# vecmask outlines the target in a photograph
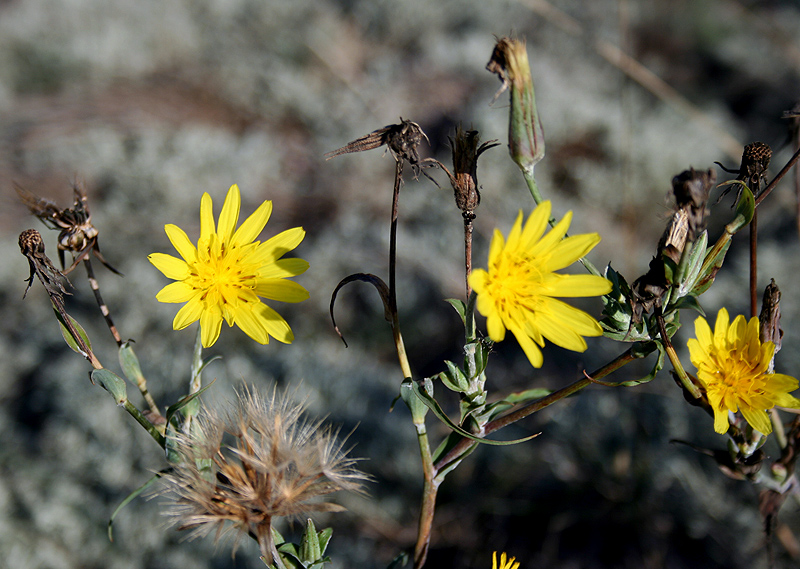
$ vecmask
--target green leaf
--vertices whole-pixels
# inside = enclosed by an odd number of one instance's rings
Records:
[[[713,284],[716,274],[722,266],[731,242],[731,233],[725,233],[720,238],[707,252],[698,275],[694,288],[690,291],[692,295],[699,296],[702,294]]]
[[[445,299],[456,311],[460,317],[463,323],[466,327],[466,311],[467,309],[466,304],[464,301],[457,299]]]
[[[459,433],[452,431],[442,441],[433,454],[433,460],[434,464],[452,450],[463,438]],[[479,446],[476,444],[470,444],[463,452],[453,459],[443,468],[437,471],[436,478],[437,481],[442,481],[448,473],[455,469],[458,465]]]
[[[692,244],[688,244],[681,261],[683,271],[679,278],[679,285],[678,296],[681,298],[689,294],[694,288],[699,277],[705,256],[708,239],[707,231],[704,231],[698,239]]]
[[[199,396],[213,385],[216,380],[212,380],[209,384],[194,393],[181,398],[167,409],[165,417],[167,422],[170,422],[175,413]]]
[[[533,388],[520,392],[516,392],[508,395],[502,400],[493,403],[487,406],[485,416],[489,422],[494,419],[504,412],[518,404],[540,399],[549,395],[553,391],[543,388]]]
[[[113,542],[113,526],[114,520],[120,511],[129,503],[141,494],[151,486],[163,475],[171,471],[169,468],[160,471],[152,477],[144,484],[135,490],[124,499],[113,512],[110,517],[107,528],[109,541]]]
[[[424,419],[428,411],[428,407],[420,398],[415,395],[413,386],[415,383],[411,378],[405,378],[401,384],[400,391],[400,396],[408,407],[411,413],[413,422],[417,425],[424,423]],[[433,387],[432,382],[428,382],[431,393],[431,398],[433,393]]]
[[[700,314],[705,317],[706,315],[698,300],[696,296],[692,295],[682,297],[670,307],[672,309],[677,310],[688,309],[697,311]]]
[[[445,372],[441,372],[438,376],[446,387],[452,391],[462,393],[468,390],[469,386],[469,382],[461,369],[449,360],[444,362],[448,369]]]
[[[741,186],[741,193],[736,205],[736,217],[725,227],[726,231],[732,235],[739,231],[743,227],[750,223],[755,213],[755,200],[752,192],[746,184],[740,180],[733,180],[717,185],[722,186],[732,184],[737,184]]]
[[[423,380],[423,386],[409,379],[403,381],[404,385],[407,380],[410,384],[410,388],[420,401],[426,405],[438,418],[454,431],[464,437],[477,442],[491,445],[502,446],[521,443],[532,439],[538,436],[538,433],[522,439],[507,441],[499,441],[480,437],[466,431],[457,425],[446,415],[437,402],[429,393],[429,390],[432,394],[432,385],[430,379],[427,378]]]
[[[127,400],[126,384],[123,379],[107,369],[102,368],[93,370],[90,375],[93,383],[98,383],[107,391],[111,394],[118,406],[123,405]]]
[[[305,531],[301,539],[300,550],[300,560],[305,564],[316,562],[322,557],[318,535],[316,529],[312,520],[308,517]]]
[[[654,366],[651,371],[645,377],[638,379],[615,383],[613,382],[606,382],[599,380],[592,380],[593,383],[610,387],[624,386],[629,387],[646,383],[654,379],[658,372],[663,369],[666,352],[660,341],[646,342],[646,344],[651,344],[658,349],[658,356]]]
[[[68,327],[64,322],[61,313],[57,310],[53,309],[58,319],[62,336],[69,347],[77,353],[84,356],[88,356],[79,346],[78,342],[73,336]],[[91,343],[85,331],[77,321],[69,315],[65,313],[75,330],[87,347],[91,350]]]
[[[328,527],[323,529],[318,532],[318,538],[321,555],[324,555],[330,541],[333,532],[332,528]]]

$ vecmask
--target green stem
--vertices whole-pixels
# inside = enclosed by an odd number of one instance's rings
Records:
[[[151,436],[162,448],[165,448],[166,444],[165,438],[158,430],[127,398],[124,404],[124,408]]]
[[[629,347],[627,351],[593,373],[545,397],[527,404],[516,411],[487,423],[484,427],[483,434],[488,435],[510,424],[518,421],[552,404],[581,390],[591,384],[593,380],[601,379],[624,366],[637,358]],[[463,438],[450,451],[439,458],[434,466],[437,472],[443,469],[454,460],[463,455],[466,450],[477,443],[469,439]]]
[[[544,200],[536,183],[533,172],[533,168],[529,169],[521,169],[531,194],[538,207]],[[601,272],[585,257],[581,257],[579,260],[590,273],[597,276],[603,276]],[[554,218],[550,218],[549,223],[553,228],[558,221]]]
[[[669,358],[674,370],[679,378],[683,386],[695,399],[699,399],[702,395],[699,389],[692,381],[684,369],[671,342],[667,332],[665,323],[659,307],[655,315],[663,345]]]

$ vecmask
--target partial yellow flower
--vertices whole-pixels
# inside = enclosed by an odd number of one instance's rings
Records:
[[[496,342],[503,341],[507,329],[513,333],[533,366],[537,368],[543,365],[542,349],[545,338],[557,345],[574,351],[583,352],[588,348],[583,336],[600,336],[603,330],[592,316],[555,298],[560,297],[581,297],[602,295],[611,291],[612,285],[606,278],[593,275],[568,275],[555,273],[586,255],[601,239],[597,233],[575,235],[564,238],[572,218],[571,211],[547,234],[543,237],[551,212],[551,204],[546,200],[532,212],[523,227],[521,210],[506,241],[500,231],[496,229],[491,244],[487,270],[477,269],[470,275],[469,283],[477,294],[477,310],[487,318],[487,330],[490,338]]]
[[[519,569],[520,563],[515,561],[516,557],[512,557],[507,560],[507,556],[505,552],[502,553],[500,559],[500,564],[498,567],[496,556],[497,552],[495,551],[493,554],[493,569]]]
[[[156,296],[157,300],[168,303],[186,303],[175,316],[172,328],[180,330],[200,320],[202,346],[211,347],[219,337],[223,318],[231,328],[235,324],[258,343],[267,344],[270,336],[284,343],[292,343],[293,334],[287,322],[274,310],[262,302],[260,297],[285,302],[301,302],[310,296],[301,285],[286,279],[304,273],[309,266],[307,261],[297,258],[281,259],[283,255],[292,250],[304,239],[305,231],[300,227],[289,229],[263,242],[255,240],[264,228],[272,212],[272,201],[265,201],[237,228],[241,202],[239,188],[234,183],[227,195],[215,229],[211,198],[207,192],[202,196],[200,211],[200,235],[196,248],[183,230],[172,224],[165,225],[166,234],[182,259],[160,253],[152,253],[148,258],[165,276],[176,281],[163,288]]]
[[[800,408],[800,401],[788,393],[798,388],[798,380],[788,375],[767,372],[775,351],[773,342],[761,342],[759,336],[759,320],[754,316],[748,323],[743,315],[738,315],[731,324],[726,308],[720,308],[713,333],[703,316],[695,320],[696,339],[687,340],[691,360],[697,369],[697,378],[705,388],[708,399],[714,413],[714,428],[717,433],[725,434],[729,427],[729,411],[734,413],[740,410],[746,421],[757,431],[765,435],[772,433],[772,426],[766,410],[776,407]]]

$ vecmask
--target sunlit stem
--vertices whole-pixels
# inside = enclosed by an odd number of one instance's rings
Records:
[[[679,378],[684,388],[696,399],[700,398],[701,394],[698,388],[692,381],[684,369],[670,340],[667,332],[664,320],[659,307],[655,315],[659,328],[660,334],[664,348],[676,374]]]
[[[773,433],[780,449],[785,449],[788,443],[782,420],[781,419],[777,409],[773,408],[768,410],[769,415],[773,426]]]
[[[420,569],[424,564],[427,556],[438,487],[435,478],[431,451],[425,423],[425,416],[427,409],[419,399],[414,397],[409,407],[416,432],[421,457],[424,481],[417,541],[415,546],[414,561],[414,569]],[[399,159],[396,164],[396,168],[391,216],[389,263],[389,308],[392,318],[392,330],[401,370],[404,378],[413,378],[399,325],[396,295],[396,248],[399,192],[402,182],[403,160]]]
[[[754,317],[758,316],[757,301],[758,296],[757,285],[757,210],[755,210],[750,224],[749,244],[750,262],[749,272],[750,298],[750,316]]]
[[[195,341],[190,372],[191,373],[189,389],[189,395],[197,393],[202,387],[202,349],[203,349],[201,336],[202,330],[198,325]],[[186,418],[184,427],[186,433],[190,432],[193,417],[197,415],[200,409],[200,405],[199,396],[188,402],[182,409],[182,412]]]
[[[534,177],[533,168],[528,169],[521,169],[531,194],[538,207],[544,200],[539,190]],[[603,276],[601,272],[586,258],[582,256],[579,260],[590,273],[597,276]],[[557,224],[557,220],[551,217],[549,220],[549,224],[553,227]]]

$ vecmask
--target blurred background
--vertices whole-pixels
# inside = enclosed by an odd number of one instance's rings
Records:
[[[243,542],[235,559],[209,539],[186,543],[175,529],[165,529],[157,499],[132,501],[117,518],[113,544],[107,539],[106,524],[116,505],[166,464],[158,446],[86,376],[90,366],[66,347],[38,282],[22,301],[29,266],[18,251],[17,235],[29,226],[42,230],[51,258],[56,259],[56,238],[18,202],[13,183],[69,207],[73,180],[84,183],[105,258],[125,275],[122,279],[94,263],[101,289],[123,338],[132,338],[157,402],[169,406],[186,391],[194,330],[171,331],[176,306],[155,303],[154,295],[167,281],[145,258],[151,251],[174,253],[162,227],[173,222],[197,239],[200,195],[209,191],[218,209],[233,182],[242,189],[243,216],[269,198],[275,209],[264,236],[301,224],[308,235],[295,254],[310,261],[312,269],[297,279],[312,295],[302,305],[273,305],[293,325],[295,343],[256,345],[237,329],[227,329],[206,355],[224,355],[204,375],[217,381],[204,398],[211,405],[225,403],[240,386],[296,388],[311,412],[348,432],[363,469],[375,478],[367,496],[340,496],[349,511],[316,522],[333,525],[332,568],[381,568],[414,542],[421,478],[414,432],[402,403],[390,411],[402,379],[380,302],[370,286],[354,284],[340,292],[335,314],[350,348],[334,334],[328,313],[331,290],[349,273],[372,272],[386,279],[389,220],[394,161],[379,150],[324,161],[323,154],[402,117],[419,123],[431,140],[421,153],[450,164],[449,138],[460,123],[504,144],[482,156],[478,171],[483,196],[475,226],[475,266],[484,265],[493,228],[507,232],[518,210],[533,208],[525,183],[506,153],[507,94],[490,104],[501,83],[484,69],[497,37],[511,33],[526,39],[548,151],[536,178],[558,217],[573,209],[572,233],[598,231],[604,239],[590,256],[599,267],[610,263],[631,281],[644,273],[669,215],[670,179],[686,168],[711,168],[715,160],[737,169],[742,146],[757,139],[773,146],[772,176],[791,155],[790,123],[780,116],[800,99],[800,8],[795,0],[551,0],[439,0],[198,0],[173,2],[105,0],[3,0],[0,4],[0,263],[2,326],[0,364],[0,566],[19,568],[260,568],[254,544]],[[767,567],[755,487],[726,479],[710,459],[670,440],[679,439],[710,448],[725,448],[709,417],[688,405],[665,371],[650,383],[634,388],[591,388],[504,431],[503,439],[543,433],[523,446],[479,448],[441,487],[429,568],[488,568],[494,549],[516,556],[522,568]],[[398,250],[398,300],[407,348],[419,376],[436,375],[445,359],[458,360],[463,328],[444,298],[463,296],[463,223],[443,173],[431,171],[442,186],[408,177],[401,193]],[[795,192],[789,176],[759,210],[761,289],[774,277],[783,290],[784,347],[776,364],[784,373],[800,374],[797,273],[799,266]],[[518,345],[511,339],[495,347],[488,388],[495,396],[532,387],[563,387],[624,351],[624,346],[596,338],[582,355],[547,346],[543,370],[532,370]],[[711,319],[724,304],[733,315],[748,310],[746,238],[739,236],[714,287],[700,299]],[[100,360],[116,370],[116,350],[79,266],[67,309],[86,327]],[[790,500],[783,509],[775,547],[778,567],[795,567],[800,554],[798,506]],[[713,240],[732,216],[729,198],[713,209],[709,228]],[[626,368],[614,380],[634,379],[647,373],[652,362]],[[692,336],[694,315],[686,313],[677,344]],[[446,430],[429,417],[434,445]],[[580,305],[599,317],[598,299]]]

